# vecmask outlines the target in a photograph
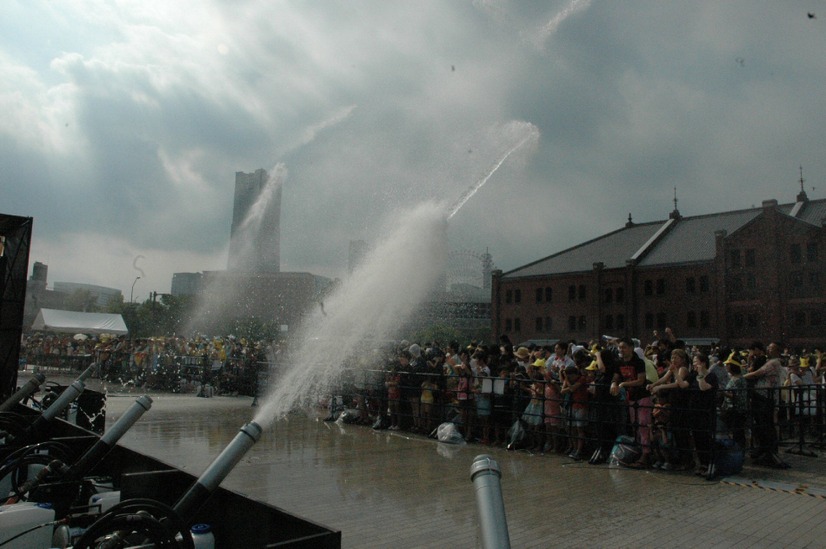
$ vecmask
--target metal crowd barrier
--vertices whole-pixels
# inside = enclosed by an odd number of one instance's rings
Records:
[[[765,438],[773,438],[760,429],[770,429],[774,438],[770,443],[774,449],[807,456],[817,456],[811,448],[824,449],[826,433],[826,388],[821,384],[746,391],[747,406],[741,427],[746,441],[744,451],[754,450],[753,441],[763,432]],[[652,417],[650,440],[654,441],[659,429],[667,429],[673,451],[691,456],[696,449],[695,438],[710,439],[712,456],[717,448],[715,441],[732,437],[732,426],[719,419],[723,388],[717,390],[714,409],[695,410],[687,405],[670,406],[671,420],[661,427]],[[386,413],[388,400],[385,382],[390,371],[373,369],[345,369],[336,388],[328,395],[331,414],[345,408],[355,408],[372,419]],[[439,373],[398,372],[402,381],[400,409],[402,428],[411,428],[417,418],[411,403],[404,395],[409,391],[413,395],[420,394],[422,381],[433,379],[438,387],[432,409],[435,423],[451,421],[461,426],[460,405],[455,398],[458,376]],[[600,398],[591,397],[588,404],[586,444],[590,450],[604,444],[609,450],[619,435],[633,435],[639,426],[631,422],[628,412],[628,404],[619,397],[605,397],[607,387]],[[538,383],[545,385],[545,381],[518,379],[511,388],[510,408],[504,412],[508,425],[522,417],[530,399],[524,391],[525,384]],[[559,435],[569,441],[577,436],[566,427],[573,419],[566,398],[558,398],[560,413],[554,417],[563,427]],[[755,423],[756,417],[767,408],[767,400],[771,415],[771,424]],[[682,389],[683,401],[689,402],[695,389]],[[476,378],[477,384],[487,379],[492,383],[499,377]],[[659,408],[655,399],[648,408],[653,413]],[[544,413],[538,429],[544,429]],[[544,408],[545,401],[543,389],[542,403]]]

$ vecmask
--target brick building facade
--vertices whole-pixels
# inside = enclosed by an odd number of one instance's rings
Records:
[[[492,282],[492,325],[495,336],[506,334],[515,342],[533,339],[572,339],[583,341],[603,335],[640,337],[645,343],[652,340],[653,331],[671,327],[681,339],[702,341],[717,340],[741,347],[756,339],[766,342],[774,340],[795,348],[809,348],[826,343],[826,200],[810,200],[802,190],[794,203],[779,205],[776,200],[766,200],[761,207],[683,218],[676,208],[665,221],[637,224],[629,219],[626,227],[508,272],[494,271]]]

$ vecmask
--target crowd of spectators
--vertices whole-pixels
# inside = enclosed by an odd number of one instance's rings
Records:
[[[267,361],[268,346],[263,342],[233,337],[208,337],[196,334],[192,337],[162,337],[131,339],[127,336],[77,336],[41,333],[32,333],[23,335],[20,355],[22,362],[44,368],[80,372],[91,366],[93,371],[92,376],[117,384],[176,392],[202,391],[208,384],[214,394],[236,394],[255,395],[258,372]]]
[[[433,436],[442,422],[453,422],[467,441],[544,453],[557,453],[596,464],[606,462],[619,437],[626,436],[636,442],[639,452],[626,467],[689,470],[709,477],[717,438],[730,439],[757,464],[780,467],[786,466],[778,456],[778,425],[787,424],[822,437],[825,366],[821,349],[794,351],[756,341],[746,349],[732,349],[718,345],[706,348],[688,347],[669,330],[645,347],[635,338],[608,338],[582,343],[561,341],[552,346],[515,346],[505,338],[500,345],[419,343],[402,342],[395,354],[375,369],[350,369],[341,384],[343,408],[353,404],[350,420],[379,429],[401,430]],[[521,430],[525,435],[517,441],[513,434]],[[333,408],[329,419],[336,418]]]

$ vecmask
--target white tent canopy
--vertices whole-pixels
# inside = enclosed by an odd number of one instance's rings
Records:
[[[128,331],[121,314],[89,313],[49,309],[40,309],[32,326],[33,330],[70,333],[100,334],[105,333],[117,335],[127,334]]]

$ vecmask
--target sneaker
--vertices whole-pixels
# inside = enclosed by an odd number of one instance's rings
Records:
[[[653,465],[652,467],[655,469],[661,469],[663,465],[663,462],[661,461],[656,461]]]
[[[669,462],[664,462],[661,466],[661,470],[666,471],[672,471],[675,469],[673,465]]]
[[[577,452],[571,452],[568,456],[569,458],[574,460],[575,461],[581,461],[582,459],[581,455]]]

